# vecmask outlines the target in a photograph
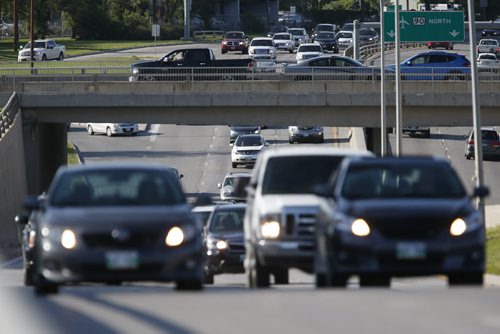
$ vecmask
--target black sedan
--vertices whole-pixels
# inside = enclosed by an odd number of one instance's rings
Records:
[[[330,32],[322,31],[323,32],[319,32],[315,38],[315,42],[320,44],[323,50],[325,51],[326,50],[334,52],[332,53],[337,53],[339,52],[338,45],[334,32]]]
[[[216,207],[210,216],[208,224],[204,232],[205,242],[204,284],[213,284],[215,274],[228,273],[244,273],[243,263],[245,254],[243,224],[246,204],[227,204]]]
[[[359,275],[361,286],[389,286],[392,276],[415,276],[439,274],[447,275],[449,284],[482,285],[485,268],[485,229],[482,215],[473,204],[472,197],[467,194],[458,175],[445,159],[420,157],[415,158],[361,158],[344,161],[338,173],[328,186],[318,191],[324,198],[317,228],[317,250],[315,262],[316,283],[318,287],[327,286],[344,286],[351,275]],[[475,190],[474,197],[487,195],[488,189],[480,188]]]
[[[376,79],[380,77],[380,68],[368,67],[357,61],[349,57],[334,55],[322,56],[305,60],[295,64],[288,65],[284,67],[284,73],[287,78],[291,80],[318,80],[371,80],[375,77]]]
[[[34,284],[36,294],[57,293],[60,285],[84,282],[103,282],[111,284],[119,284],[124,281],[176,281],[178,289],[200,289],[202,285],[202,231],[190,209],[178,179],[169,169],[160,166],[122,164],[103,164],[61,167],[56,174],[46,195],[39,197],[29,197],[25,202],[25,208],[33,212],[25,228],[25,243],[23,247],[31,262],[25,265],[28,282]]]
[[[483,29],[481,32],[481,36],[484,37],[489,37],[500,36],[500,29]]]

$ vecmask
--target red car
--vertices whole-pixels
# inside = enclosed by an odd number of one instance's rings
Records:
[[[439,47],[444,48],[448,50],[452,50],[453,48],[453,42],[427,42],[427,47],[430,49],[438,48]]]
[[[230,31],[226,32],[221,44],[221,53],[224,54],[230,51],[238,51],[244,54],[248,54],[248,37],[246,37],[245,33],[241,31]]]

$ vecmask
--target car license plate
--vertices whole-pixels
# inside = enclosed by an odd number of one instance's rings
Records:
[[[425,243],[417,242],[399,242],[396,247],[396,257],[403,260],[410,259],[425,259],[427,252],[427,248]]]
[[[116,270],[137,269],[139,266],[139,257],[138,252],[134,251],[111,251],[106,253],[106,265],[108,269],[112,270]]]
[[[133,130],[131,129],[126,129],[128,128],[124,129],[124,132],[130,132]]]

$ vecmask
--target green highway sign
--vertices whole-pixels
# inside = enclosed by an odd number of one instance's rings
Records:
[[[460,42],[465,39],[464,18],[464,13],[460,11],[400,11],[400,42],[427,42],[431,41],[440,42]],[[384,36],[386,42],[393,42],[395,38],[395,25],[394,12],[384,12]]]

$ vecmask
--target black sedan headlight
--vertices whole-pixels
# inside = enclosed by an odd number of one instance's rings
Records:
[[[218,251],[226,249],[228,246],[228,245],[226,240],[219,239],[211,237],[208,237],[207,240],[207,249],[210,250],[214,250]]]
[[[184,243],[188,242],[194,238],[196,234],[196,230],[193,226],[189,225],[183,226],[175,226],[171,227],[167,233],[165,238],[165,242],[166,246],[171,247],[175,247],[179,246]]]
[[[478,211],[474,211],[473,213],[465,217],[458,217],[453,220],[450,224],[450,230],[449,228],[450,235],[454,237],[458,237],[462,236],[467,233],[480,229],[483,225],[483,219],[481,215]]]
[[[335,235],[335,229],[348,233],[350,233],[358,237],[366,237],[370,236],[371,232],[371,228],[366,220],[360,217],[338,216],[333,222],[333,224],[330,224],[327,231],[329,235]]]
[[[51,251],[54,247],[61,246],[67,250],[72,250],[78,247],[78,238],[77,234],[73,229],[69,228],[62,228],[58,227],[56,228],[45,226],[41,228],[41,245],[45,252]]]

